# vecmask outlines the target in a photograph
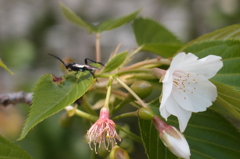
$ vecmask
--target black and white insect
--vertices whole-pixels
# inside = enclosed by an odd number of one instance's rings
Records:
[[[63,60],[56,56],[52,54],[47,54],[54,57],[63,63],[63,65],[67,68],[65,69],[70,69],[70,71],[76,71],[75,76],[78,72],[79,71],[83,72],[85,71],[89,71],[94,78],[96,78],[94,74],[94,71],[98,69],[98,68],[88,65],[88,60],[94,63],[97,63],[103,66],[104,66],[104,64],[100,62],[97,62],[88,58],[85,58],[85,65],[78,64],[74,62],[66,64],[63,61]]]

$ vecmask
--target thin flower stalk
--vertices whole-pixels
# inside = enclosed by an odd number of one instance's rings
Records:
[[[105,103],[103,107],[100,111],[99,119],[95,122],[87,132],[87,137],[89,141],[88,143],[91,150],[93,150],[92,145],[93,143],[94,147],[95,153],[97,153],[97,146],[98,148],[103,144],[106,150],[109,150],[115,146],[115,144],[117,144],[116,140],[121,141],[121,139],[117,133],[115,126],[116,126],[113,120],[110,119],[109,104],[110,97],[111,93],[112,83],[112,79],[111,77],[108,84],[108,88]]]
[[[101,36],[100,33],[97,33],[96,36],[96,61],[101,62],[101,53],[100,44],[100,40]]]
[[[118,78],[115,79],[130,93],[134,96],[134,97],[140,104],[141,105],[144,107],[147,107],[147,105],[140,99],[136,93],[132,91],[132,89],[128,87],[125,83]]]
[[[151,65],[155,64],[159,66],[162,65],[170,65],[171,61],[169,59],[155,58],[157,59],[152,59],[139,62],[125,68],[121,70],[123,71],[130,70],[139,68],[146,67],[146,65]]]

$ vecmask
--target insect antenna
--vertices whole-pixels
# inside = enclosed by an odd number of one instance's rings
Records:
[[[66,68],[67,66],[63,61],[63,60],[56,56],[52,54],[47,54],[54,57],[63,63]]]

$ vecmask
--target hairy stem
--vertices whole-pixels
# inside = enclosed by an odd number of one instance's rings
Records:
[[[120,75],[121,75],[133,73],[139,73],[152,74],[152,72],[148,69],[138,69],[130,70],[126,69],[128,70],[123,69],[123,72],[122,70],[119,72],[115,74],[119,76]]]
[[[123,71],[135,69],[140,68],[144,66],[145,67],[147,65],[151,65],[156,64],[156,66],[159,65],[157,66],[164,65],[170,65],[170,62],[172,62],[168,59],[156,58],[158,59],[152,59],[139,62],[129,66],[121,70]]]
[[[100,43],[100,36],[101,38],[100,33],[97,33],[96,36],[96,60],[97,62],[101,62],[101,56]]]

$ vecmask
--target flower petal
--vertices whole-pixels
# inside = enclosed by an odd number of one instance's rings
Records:
[[[213,77],[222,67],[223,66],[223,62],[220,60],[223,59],[219,56],[211,55],[208,56],[198,60],[194,60],[190,61],[190,60],[185,61],[179,65],[178,69],[181,70],[187,71],[188,72],[192,72],[197,74],[206,76],[209,79]],[[190,53],[189,53],[185,56],[196,56]],[[189,57],[189,59],[193,59],[193,57]]]
[[[169,69],[167,70],[162,82],[163,84],[163,92],[164,92],[163,94],[161,103],[165,103],[169,95],[171,94],[173,85],[173,73],[178,66],[180,64],[185,62],[183,61],[190,61],[188,62],[195,61],[197,60],[197,56],[194,55],[190,53],[189,54],[185,54],[184,52],[181,53],[177,54],[172,61]]]
[[[162,117],[165,118],[166,122],[167,120],[167,118],[172,114],[168,112],[166,108],[166,106],[161,104],[160,107],[160,109],[159,110]]]
[[[163,92],[162,94],[162,98],[160,102],[164,105],[168,98],[172,92],[173,84],[173,73],[171,73],[168,71],[167,71],[162,82],[163,83],[163,87],[162,92]]]
[[[190,76],[192,80],[189,80],[185,82],[187,83],[183,85],[186,86],[182,89],[175,87],[174,86],[172,94],[173,96],[175,101],[184,109],[188,111],[194,112],[205,111],[207,107],[211,106],[212,105],[212,101],[215,101],[217,96],[217,91],[215,85],[210,82],[205,76],[197,75],[193,73],[189,73],[189,78]]]
[[[191,63],[195,63],[193,62],[197,61],[198,57],[195,55],[191,53],[186,54],[185,52],[180,52],[182,53],[179,53],[174,57],[172,61],[169,69],[167,70],[173,71],[177,69],[179,69],[179,65],[187,64]]]
[[[182,132],[184,131],[191,116],[191,112],[184,109],[178,104],[172,95],[170,95],[168,100],[166,101],[165,105],[162,105],[161,103],[160,109],[161,117],[162,115],[165,119],[166,118],[165,115],[169,113],[177,117],[179,122],[180,131]],[[168,114],[167,118],[169,116]]]

